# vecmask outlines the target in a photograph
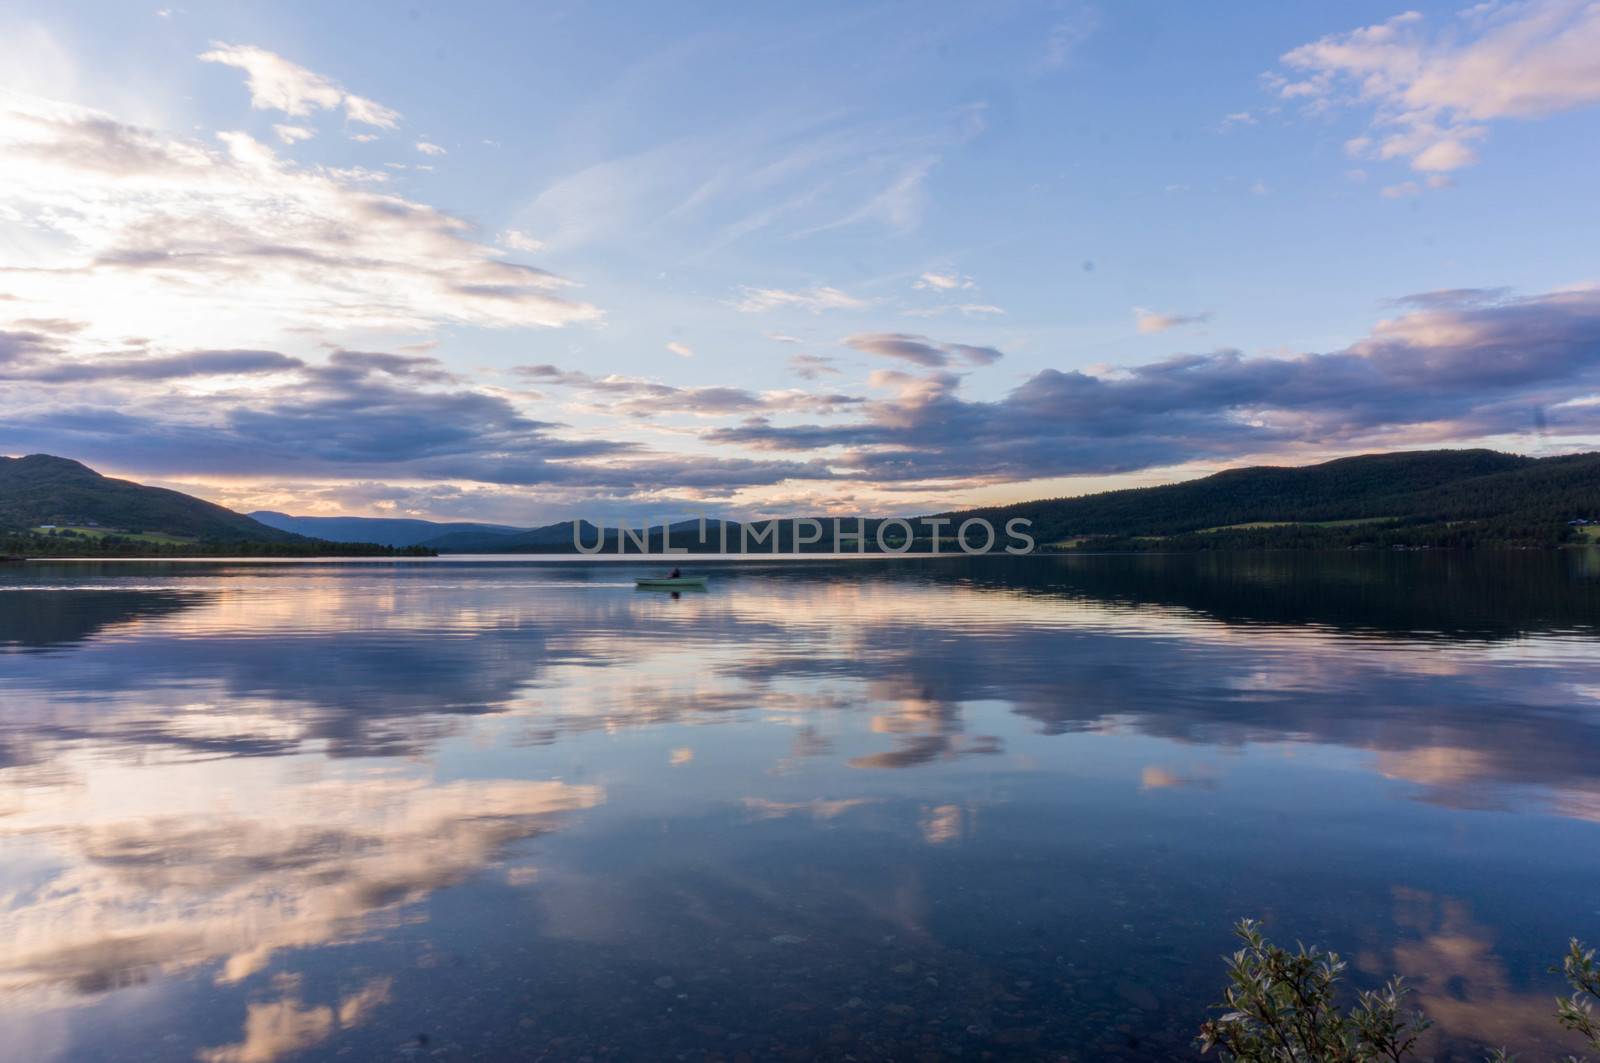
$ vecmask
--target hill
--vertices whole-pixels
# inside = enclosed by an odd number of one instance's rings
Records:
[[[383,518],[296,516],[270,511],[254,511],[247,515],[252,519],[273,528],[296,534],[336,542],[376,543],[396,547],[414,546],[447,535],[467,535],[488,537],[514,535],[527,529],[504,525],[470,522],[441,522],[404,518]]]
[[[949,515],[961,519],[978,516],[1000,523],[1012,517],[1028,517],[1040,543],[1074,543],[1080,546],[1135,548],[1153,543],[1169,549],[1256,546],[1457,545],[1484,542],[1548,546],[1571,538],[1570,519],[1600,517],[1600,452],[1538,459],[1484,450],[1437,450],[1356,456],[1303,467],[1255,467],[1229,471],[1178,484],[978,509]]]
[[[38,454],[19,458],[0,458],[0,528],[25,531],[47,525],[105,530],[137,535],[224,542],[290,543],[303,541],[302,537],[260,523],[234,511],[179,492],[106,477],[74,460]]]

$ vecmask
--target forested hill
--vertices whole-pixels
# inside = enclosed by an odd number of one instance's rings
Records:
[[[1242,545],[1351,545],[1362,539],[1391,539],[1394,544],[1445,545],[1469,542],[1555,543],[1573,536],[1568,520],[1600,517],[1600,452],[1538,459],[1482,450],[1441,450],[1356,456],[1305,467],[1257,467],[1227,471],[1185,483],[965,511],[952,517],[985,517],[997,523],[1013,517],[1028,517],[1040,544],[1095,540],[1094,545],[1114,545],[1116,540],[1163,540],[1167,546]]]
[[[267,526],[231,510],[176,491],[105,477],[75,460],[40,454],[17,458],[0,457],[0,528],[26,530],[46,525],[99,527],[134,534],[156,533],[199,540],[286,543],[304,541],[299,536]]]
[[[45,454],[16,458],[0,457],[0,559],[15,557],[178,556],[261,556],[390,555],[398,551],[369,543],[334,543],[273,528],[226,508],[182,493],[104,476],[74,460]]]

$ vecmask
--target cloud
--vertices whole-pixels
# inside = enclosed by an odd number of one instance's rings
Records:
[[[1520,3],[1484,3],[1465,9],[1448,25],[1434,29],[1419,12],[1408,12],[1377,24],[1326,37],[1294,49],[1281,58],[1287,73],[1268,74],[1267,85],[1284,99],[1303,101],[1318,110],[1355,106],[1371,110],[1370,136],[1356,138],[1347,147],[1359,157],[1407,160],[1415,171],[1442,174],[1472,165],[1491,121],[1537,119],[1600,101],[1600,6],[1581,0],[1528,0]]]
[[[925,180],[946,153],[967,143],[984,129],[983,104],[966,105],[888,120],[850,108],[819,116],[814,106],[800,106],[786,112],[768,108],[621,156],[588,161],[543,187],[516,217],[517,223],[539,232],[554,247],[562,249],[604,242],[637,254],[641,246],[680,256],[687,243],[695,248],[690,257],[703,258],[730,244],[775,231],[794,239],[856,226],[905,232],[917,226],[929,196]]]
[[[341,350],[326,363],[297,369],[286,379],[234,390],[184,390],[178,380],[158,389],[147,380],[122,380],[110,391],[87,393],[83,384],[26,382],[1,391],[0,452],[68,454],[95,465],[152,476],[286,478],[327,481],[384,478],[424,484],[468,482],[510,489],[539,488],[538,502],[567,505],[627,504],[673,492],[683,504],[749,487],[836,479],[825,462],[658,454],[636,443],[561,434],[565,426],[529,417],[502,394],[459,387],[434,359]],[[587,388],[604,413],[644,419],[666,414],[706,416],[793,412],[826,413],[861,402],[857,397],[795,390],[754,393],[735,388],[676,388],[651,382],[574,374],[559,384]]]
[[[512,844],[557,829],[563,817],[603,803],[602,788],[554,781],[486,780],[430,785],[421,779],[373,779],[286,786],[270,811],[253,814],[220,808],[182,820],[168,815],[86,818],[58,791],[31,813],[35,831],[51,840],[58,862],[51,889],[35,891],[0,915],[0,987],[93,991],[125,983],[138,971],[184,971],[217,962],[219,982],[236,982],[265,968],[276,951],[352,941],[443,888],[459,883],[501,859]],[[370,987],[340,1008],[351,1023],[383,998]],[[324,1023],[293,1022],[296,1044],[315,1043],[309,1034]],[[270,1059],[225,1051],[214,1059]]]
[[[1163,332],[1182,326],[1209,322],[1213,315],[1209,312],[1204,312],[1189,314],[1156,312],[1143,308],[1135,307],[1134,311],[1137,331],[1142,334],[1150,334]]]
[[[394,129],[401,115],[366,98],[347,93],[336,81],[300,66],[276,54],[254,46],[213,42],[213,49],[198,56],[202,61],[230,66],[245,71],[253,109],[276,110],[294,117],[307,117],[319,110],[331,110],[342,106],[349,120],[381,128]]]
[[[433,156],[445,156],[448,152],[444,147],[424,140],[419,140],[415,145],[416,150],[424,155]]]
[[[789,358],[788,363],[796,375],[807,380],[816,380],[825,375],[839,375],[839,370],[833,365],[833,359],[823,356],[807,354],[796,354]]]
[[[671,341],[664,346],[666,350],[679,356],[685,358],[692,358],[695,353],[692,348],[685,344],[677,341]]]
[[[298,166],[275,155],[271,148],[241,133],[222,133],[220,148],[125,124],[104,113],[0,91],[0,149],[7,161],[7,179],[0,191],[0,237],[28,228],[52,238],[25,268],[0,268],[0,281],[36,317],[73,317],[85,306],[96,307],[96,327],[112,335],[143,335],[171,347],[257,347],[269,335],[303,329],[427,330],[443,321],[493,327],[558,326],[598,318],[598,309],[562,295],[572,282],[532,266],[505,262],[496,249],[473,241],[467,223],[421,203],[372,190],[365,174]]]
[[[843,341],[846,345],[862,352],[904,360],[929,368],[943,368],[959,358],[975,365],[990,365],[1002,358],[1002,352],[993,348],[954,343],[938,343],[925,336],[902,333],[862,333],[849,336]]]
[[[831,413],[863,402],[860,398],[843,394],[815,393],[799,390],[776,390],[761,392],[726,386],[679,387],[658,382],[613,374],[600,376],[545,364],[517,368],[516,372],[531,380],[585,391],[600,397],[603,409],[627,416],[646,418],[668,413],[682,413],[709,416],[762,412],[796,412]]]
[[[280,140],[286,144],[291,144],[312,139],[315,135],[315,131],[307,127],[290,124],[274,124],[272,128]]]
[[[1104,374],[1048,369],[1036,374],[999,401],[981,403],[959,397],[960,377],[947,373],[882,381],[902,388],[893,398],[863,405],[864,421],[828,425],[778,425],[763,417],[707,434],[711,440],[780,451],[845,450],[833,465],[847,476],[883,482],[964,478],[997,480],[1130,471],[1207,458],[1229,458],[1297,445],[1344,449],[1401,442],[1476,439],[1528,431],[1536,422],[1572,435],[1600,431],[1600,407],[1575,402],[1600,387],[1600,288],[1580,288],[1518,298],[1491,291],[1428,293],[1403,300],[1401,315],[1378,323],[1366,338],[1340,351],[1287,358],[1251,357],[1232,350],[1177,356]],[[910,361],[937,365],[929,354],[912,347]]]
[[[223,351],[199,351],[167,356],[119,358],[100,358],[78,361],[62,361],[13,367],[0,361],[0,379],[50,383],[84,382],[110,380],[161,381],[192,377],[226,375],[276,373],[305,367],[304,361],[273,351],[227,350]]]
[[[746,287],[742,289],[743,297],[737,306],[740,311],[750,313],[766,312],[778,309],[797,308],[814,314],[830,310],[855,310],[864,309],[870,305],[869,301],[852,296],[835,288],[824,286],[802,291],[788,291],[780,289]]]
[[[1100,12],[1090,4],[1072,4],[1066,17],[1051,26],[1044,38],[1044,53],[1039,65],[1044,70],[1055,70],[1067,66],[1073,57],[1098,28],[1100,21]]]
[[[61,349],[55,339],[39,330],[0,330],[0,368],[22,359],[47,354],[55,354]]]
[[[338,1002],[337,1010],[330,1006],[305,1007],[293,992],[276,1001],[253,1002],[248,1005],[242,1042],[202,1050],[197,1056],[203,1063],[270,1063],[282,1056],[307,1049],[323,1042],[337,1029],[349,1029],[362,1023],[370,1011],[388,1001],[392,979],[376,978]]]
[[[544,248],[544,243],[518,230],[512,229],[501,233],[497,239],[500,245],[509,249],[530,252],[538,252]]]
[[[938,317],[954,312],[967,316],[1003,315],[1007,312],[1003,308],[990,304],[965,303],[928,308],[909,309],[902,312],[905,316],[927,318]]]
[[[975,288],[976,284],[971,278],[955,273],[924,272],[917,281],[913,283],[913,288],[944,291]]]

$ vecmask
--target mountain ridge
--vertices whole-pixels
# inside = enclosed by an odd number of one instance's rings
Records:
[[[75,460],[40,453],[16,458],[0,457],[0,526],[24,531],[50,524],[69,526],[90,524],[133,534],[153,533],[218,542],[254,542],[284,544],[304,541],[303,537],[272,528],[219,505],[180,492],[105,476]]]
[[[295,534],[336,542],[376,543],[393,547],[415,546],[444,535],[467,533],[487,535],[500,534],[510,535],[529,530],[515,526],[471,521],[442,522],[413,518],[322,516],[297,516],[269,510],[256,510],[245,515],[265,525]]]

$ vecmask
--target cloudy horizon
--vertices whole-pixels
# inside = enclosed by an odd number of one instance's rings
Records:
[[[577,515],[932,510],[1180,480],[1247,463],[1301,464],[1366,451],[1485,445],[1539,455],[1593,449],[1600,434],[1600,274],[1594,266],[1593,172],[1600,146],[1600,7],[1572,0],[1400,9],[1365,3],[1318,10],[1252,5],[1221,21],[1196,11],[1054,2],[941,8],[908,27],[904,8],[841,6],[690,17],[644,8],[625,20],[582,8],[485,8],[468,18],[425,7],[384,19],[349,11],[24,5],[0,18],[0,454],[50,453],[246,510],[544,523]]]

